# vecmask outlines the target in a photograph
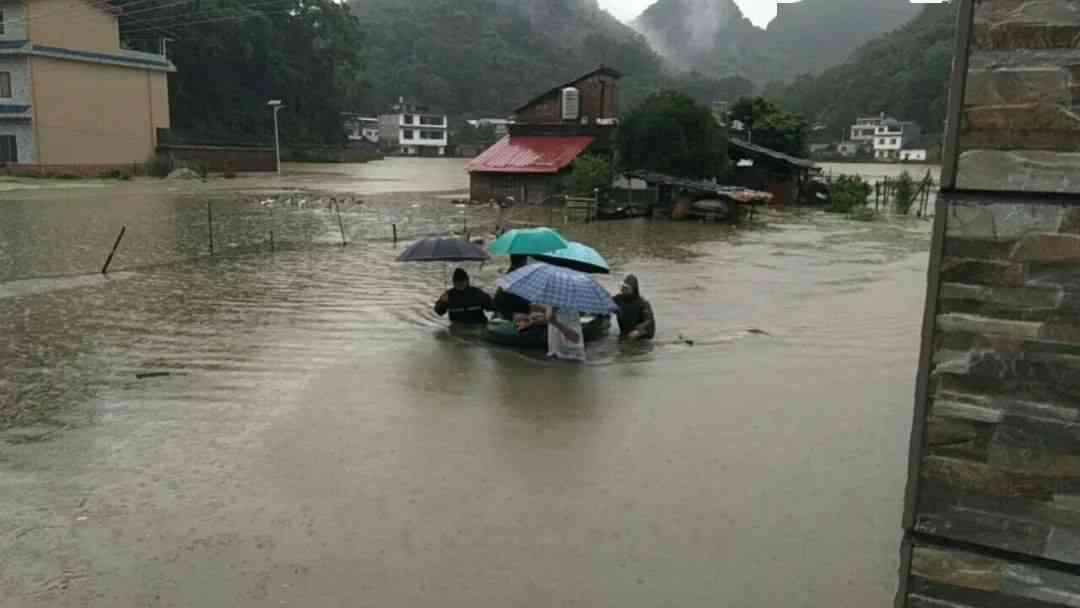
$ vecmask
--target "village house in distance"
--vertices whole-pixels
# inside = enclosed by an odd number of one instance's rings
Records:
[[[0,163],[80,172],[143,163],[155,153],[159,129],[167,129],[170,124],[167,75],[177,69],[164,56],[120,48],[118,9],[102,1],[64,0],[0,0]]]
[[[448,144],[448,118],[445,114],[431,107],[408,101],[400,97],[398,102],[378,117],[378,142],[385,151],[391,154],[410,156],[445,156]]]
[[[613,136],[617,123],[617,82],[623,75],[616,70],[603,66],[572,81],[552,88],[515,110],[512,123],[507,125],[509,134],[471,161],[467,167],[470,177],[470,197],[475,201],[501,200],[509,196],[523,204],[539,204],[550,196],[562,176],[569,171],[574,160],[585,152],[606,154],[611,152],[614,144]]]

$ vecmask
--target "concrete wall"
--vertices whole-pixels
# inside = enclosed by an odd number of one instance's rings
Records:
[[[11,74],[12,98],[6,98],[0,97],[0,104],[27,105],[32,105],[32,94],[28,58],[15,56],[0,56],[0,72],[7,72]]]
[[[156,129],[169,127],[166,73],[90,63],[33,57],[31,61],[36,92],[35,121],[41,163],[52,165],[116,164],[142,162],[150,157],[156,147]]]
[[[118,18],[102,10],[95,3],[83,0],[30,0],[28,26],[30,39],[34,44],[61,48],[114,54],[119,51],[119,31]]]
[[[1062,193],[1080,193],[1080,124],[1074,112],[1078,103],[1080,11],[1075,0],[966,0],[960,4],[962,32],[971,29],[969,71],[957,73],[952,86],[954,104],[943,176],[944,191],[937,204],[913,431],[899,606],[919,607],[1015,606],[1020,607],[1080,606],[1080,200]]]
[[[5,23],[4,34],[0,35],[0,40],[23,40],[27,38],[26,31],[25,8],[21,1],[15,2],[8,0],[0,0],[0,9],[3,10]]]
[[[19,163],[33,163],[36,159],[33,141],[33,130],[32,125],[29,121],[23,120],[0,120],[0,135],[14,135],[16,139],[17,154]]]

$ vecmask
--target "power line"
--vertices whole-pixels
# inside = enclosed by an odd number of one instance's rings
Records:
[[[231,12],[226,8],[189,13],[184,15],[152,16],[126,23],[122,29],[129,31],[158,23],[160,27],[168,27],[170,21],[178,21],[191,20],[199,18],[210,18],[226,16],[238,16],[243,14],[239,11],[251,11],[261,8],[283,6],[294,4],[297,0],[262,0],[240,7],[233,7]]]
[[[89,4],[98,9],[106,11],[111,7],[116,8],[114,4],[108,0],[76,0],[63,8],[25,17],[7,20],[5,24],[10,25],[30,23],[47,17],[72,15],[78,12],[77,6],[83,4]],[[129,4],[132,6],[142,4],[156,0],[136,0]]]
[[[252,14],[203,20],[184,23],[174,26],[168,26],[166,27],[185,28],[198,25],[220,22],[244,20],[254,18],[277,14],[289,14],[293,12],[290,8],[285,10],[258,12]],[[129,33],[141,33],[146,31],[155,30],[162,31],[158,28],[166,26],[145,26],[145,27],[129,31]]]

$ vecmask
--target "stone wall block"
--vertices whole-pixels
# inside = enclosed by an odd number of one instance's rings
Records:
[[[938,316],[938,329],[947,332],[967,332],[981,334],[995,334],[1014,339],[1033,339],[1037,338],[1042,327],[1042,323],[1004,320],[972,315],[954,314],[946,314]]]
[[[993,406],[935,397],[931,409],[932,417],[939,417],[976,422],[986,424],[995,424],[1001,422],[1004,415],[1004,411]]]
[[[956,489],[960,492],[1002,497],[1020,497],[1044,501],[1051,501],[1055,493],[1056,483],[1053,477],[1047,473],[1007,471],[987,464],[951,458],[929,456],[923,460],[923,477],[928,480],[936,480]]]
[[[1073,112],[1070,106],[1034,102],[1030,103],[1003,105],[992,105],[969,107],[964,110],[964,131],[998,130],[1017,131],[1046,131],[1074,137],[1080,136],[1080,116]],[[1067,91],[1062,86],[1062,95],[1067,95]]]
[[[998,204],[969,204],[955,205],[948,211],[947,226],[947,236],[953,238],[984,239],[999,241],[1019,239],[1030,233],[1057,232],[1061,226],[1066,210],[1062,205],[1035,205],[1019,203],[1000,203]]]
[[[1041,601],[1053,606],[1080,606],[1080,578],[1075,575],[1029,565],[1010,563],[1004,566],[1002,574],[1002,591],[1007,595]]]
[[[981,151],[987,152],[994,151],[1010,154],[1025,150],[1036,150],[1044,153],[1065,154],[1080,154],[1080,140],[1073,131],[998,129],[971,130],[964,126],[961,130],[959,137],[959,146],[963,153]],[[1006,188],[1015,190],[1021,188]]]
[[[997,560],[986,558],[973,554],[926,547],[916,547],[912,554],[911,571],[912,575],[936,582],[962,587],[995,592],[1000,590],[1001,586],[1004,564]]]
[[[1044,555],[1051,527],[1041,522],[1006,516],[997,513],[981,512],[968,509],[950,509],[940,513],[922,513],[916,519],[915,528],[918,532],[1032,555]]]
[[[942,281],[960,283],[1018,287],[1024,285],[1025,281],[1024,265],[1005,261],[992,261],[951,258],[946,258],[942,260],[941,275]]]
[[[969,189],[1002,190],[1044,192],[1080,192],[1080,152],[1057,152],[1042,150],[1013,150],[967,149],[960,154],[957,177],[958,188]],[[951,237],[964,235],[950,232]],[[1050,228],[1043,231],[1054,231]]]
[[[1008,259],[1015,245],[1015,241],[1003,241],[979,239],[947,238],[944,244],[944,256],[955,258],[967,258],[991,261]],[[1080,223],[1077,223],[1077,232],[1080,233]]]
[[[991,69],[973,69],[969,70],[965,100],[965,106],[989,106],[1036,103],[1058,105],[1067,105],[1072,103],[1071,88],[1072,82],[1070,70],[1061,66],[1034,66],[1032,67]]]
[[[1013,260],[1027,262],[1031,261],[1046,262],[1073,262],[1080,261],[1080,235],[1053,233],[1027,234],[1014,248],[1010,256]]]

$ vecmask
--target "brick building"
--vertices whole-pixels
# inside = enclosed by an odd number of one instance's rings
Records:
[[[509,134],[469,163],[471,199],[480,201],[510,197],[523,204],[538,204],[555,192],[561,179],[571,171],[574,160],[584,153],[610,154],[614,144],[614,132],[617,126],[617,82],[623,75],[616,70],[603,66],[570,82],[551,88],[515,110],[514,123],[509,126]]]

